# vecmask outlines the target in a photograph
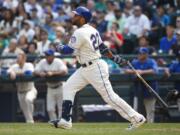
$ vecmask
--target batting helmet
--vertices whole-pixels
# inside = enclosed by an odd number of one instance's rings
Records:
[[[72,12],[76,14],[76,15],[83,16],[81,17],[85,18],[86,22],[89,22],[92,16],[91,12],[90,11],[90,10],[85,7],[81,6],[78,7]]]

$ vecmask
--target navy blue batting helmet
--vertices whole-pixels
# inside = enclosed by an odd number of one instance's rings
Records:
[[[91,19],[92,15],[90,11],[90,10],[85,7],[81,6],[77,7],[73,12],[74,13],[77,15],[81,16],[85,18],[86,22],[89,22]]]

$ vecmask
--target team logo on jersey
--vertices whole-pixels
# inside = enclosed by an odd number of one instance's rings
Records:
[[[71,43],[75,43],[76,41],[76,37],[74,36],[72,36],[70,40],[71,40]]]

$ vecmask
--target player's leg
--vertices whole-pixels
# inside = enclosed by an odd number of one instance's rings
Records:
[[[60,119],[62,114],[62,110],[63,96],[63,86],[61,86],[57,88],[57,92],[55,96],[56,100],[56,104],[58,109],[58,119]]]
[[[111,84],[109,80],[108,68],[107,64],[103,61],[101,61],[97,63],[96,68],[91,72],[95,72],[93,73],[87,72],[88,76],[87,74],[89,80],[88,80],[98,92],[101,95],[105,102],[106,102],[110,105],[123,117],[129,121],[133,123],[138,122],[139,119],[144,117],[142,115],[138,113],[129,105],[113,91]],[[97,79],[94,79],[95,78]]]
[[[26,93],[18,93],[18,98],[20,107],[24,115],[26,123],[34,123],[34,119],[33,121],[32,117],[29,116],[28,107],[27,103],[25,99],[26,95]]]
[[[148,98],[144,99],[144,105],[146,110],[146,114],[147,122],[149,123],[153,123],[154,121],[155,106],[156,100],[155,98]]]
[[[55,127],[60,127],[66,129],[70,129],[72,126],[72,121],[71,117],[72,113],[72,108],[74,100],[74,99],[76,92],[77,92],[87,85],[88,83],[82,74],[82,72],[81,68],[77,70],[67,81],[64,85],[63,88],[63,98],[62,113],[62,117],[58,123],[55,123]]]
[[[47,98],[46,96],[47,100],[46,98],[47,104],[47,110],[50,121],[56,120],[57,118],[55,111],[57,110],[55,110],[56,106],[56,102],[55,99],[56,101],[55,97],[56,95],[55,94],[57,93],[54,93],[54,89],[48,87],[47,90]]]
[[[28,121],[30,122],[33,121],[31,122],[35,121],[33,119],[34,105],[34,100],[36,99],[37,95],[37,90],[34,88],[31,89],[31,90],[27,92],[25,97],[25,101],[27,105],[27,111],[26,109],[27,117]]]

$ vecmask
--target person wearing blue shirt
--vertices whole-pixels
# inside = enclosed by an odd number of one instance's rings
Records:
[[[172,45],[176,43],[177,41],[176,36],[174,34],[174,27],[169,25],[169,26],[166,27],[166,35],[168,36],[163,37],[160,41],[160,52],[165,53],[169,53],[170,50]]]
[[[177,53],[177,60],[172,62],[169,67],[169,72],[172,73],[180,73],[180,49]],[[177,89],[180,93],[180,86],[179,82],[175,82],[175,89]]]
[[[142,47],[138,50],[138,58],[133,60],[132,63],[132,64],[136,70],[140,75],[152,74],[156,74],[158,71],[158,69],[157,64],[155,60],[151,58],[149,58],[148,53],[149,52],[148,48]],[[136,91],[135,94],[134,102],[137,102],[137,95],[141,94],[142,98],[143,96],[143,101],[145,108],[146,112],[147,122],[151,123],[154,122],[154,117],[155,105],[156,99],[150,94],[148,88],[142,83],[140,82],[135,84]],[[157,82],[155,81],[149,81],[148,83],[153,89],[157,91]],[[135,74],[135,72],[133,70],[129,69],[125,69],[125,73],[131,74]],[[136,105],[135,103],[133,104],[137,106],[138,102]]]

